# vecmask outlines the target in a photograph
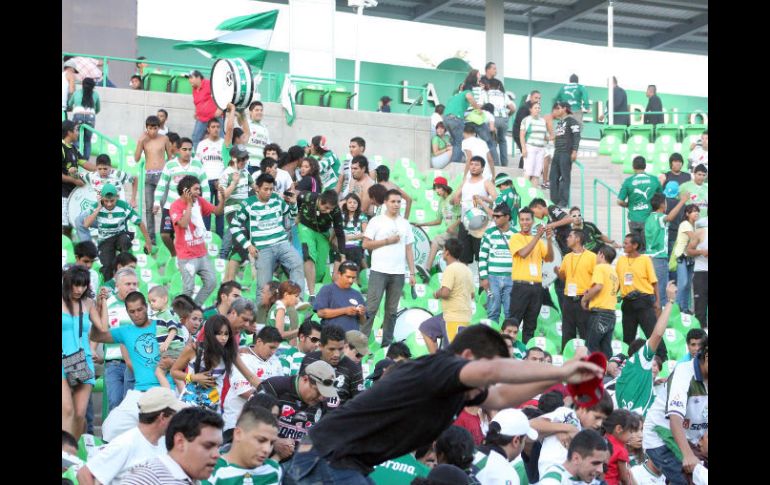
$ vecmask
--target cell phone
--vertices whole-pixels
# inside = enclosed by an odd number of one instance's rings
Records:
[[[287,190],[282,194],[286,197],[293,197],[294,195],[293,191]]]

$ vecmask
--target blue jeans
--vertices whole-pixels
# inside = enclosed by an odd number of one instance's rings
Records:
[[[679,306],[681,312],[691,313],[691,308],[690,304],[692,289],[692,283],[694,271],[694,264],[687,264],[685,258],[679,258],[676,271],[677,291],[677,303]]]
[[[298,228],[297,224],[292,221],[292,226],[290,230],[290,237],[292,245],[296,250],[300,254],[302,254],[301,242],[299,238]]]
[[[488,298],[487,305],[487,310],[488,318],[494,322],[498,322],[501,311],[501,305],[506,318],[511,318],[510,305],[510,297],[513,286],[513,280],[507,276],[499,276],[489,275],[489,288],[491,292]]]
[[[92,241],[90,230],[91,229],[84,226],[84,222],[85,220],[91,212],[87,211],[83,211],[76,219],[76,227],[75,227],[79,242],[88,241]],[[91,228],[97,228],[99,222],[95,221],[91,226]]]
[[[653,267],[658,281],[658,286],[661,306],[665,306],[667,302],[666,289],[667,283],[669,279],[668,260],[664,258],[652,258]]]
[[[645,451],[657,468],[662,471],[663,475],[668,479],[671,485],[687,485],[688,483],[682,470],[682,463],[666,445],[661,447],[648,449]]]
[[[482,139],[486,144],[493,157],[493,161],[496,166],[500,165],[499,155],[497,151],[497,142],[495,141],[495,137],[492,133],[489,127],[489,124],[485,122],[481,125],[477,125],[477,129],[478,137]]]
[[[219,202],[219,194],[217,190],[218,185],[218,181],[214,180],[208,180],[210,191],[210,202],[216,206]],[[219,215],[215,217],[215,231],[222,239],[224,231],[224,215]],[[204,225],[208,231],[210,230],[211,224],[211,217],[204,217]]]
[[[462,144],[463,136],[463,131],[465,123],[464,120],[459,118],[454,115],[448,115],[444,117],[444,123],[451,136],[453,149],[450,163],[462,162],[463,156]]]
[[[507,135],[509,123],[509,117],[495,117],[495,124],[497,135],[497,143],[499,150],[499,164],[502,166],[508,166],[508,158]]]
[[[375,485],[374,481],[356,470],[333,468],[325,458],[320,457],[316,451],[311,449],[310,451],[296,453],[290,462],[285,465],[285,474],[284,483],[288,485]]]
[[[77,124],[84,124],[90,127],[95,127],[95,115],[82,113],[78,113],[73,115],[73,121]],[[83,133],[84,138],[83,143],[83,156],[85,160],[89,159],[91,152],[91,141],[92,133],[90,130],[86,129]]]
[[[260,249],[256,260],[256,267],[258,275],[258,282],[259,288],[270,282],[273,278],[273,274],[276,264],[279,263],[288,271],[290,280],[298,284],[304,293],[305,287],[304,268],[302,258],[287,240],[285,240],[263,249]]]
[[[230,231],[230,225],[232,220],[235,216],[236,212],[232,212],[225,217],[226,225],[223,237],[222,238],[222,244],[220,248],[220,255],[219,255],[221,259],[227,259],[229,255],[230,251],[232,247],[232,235]]]
[[[108,401],[108,410],[111,411],[121,403],[128,389],[126,375],[128,370],[126,365],[123,361],[115,360],[105,362],[104,369],[104,381],[106,389]]]

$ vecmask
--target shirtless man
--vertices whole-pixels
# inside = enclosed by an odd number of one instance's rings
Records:
[[[368,161],[364,155],[357,155],[351,160],[350,165],[351,180],[349,184],[347,193],[353,193],[359,196],[361,200],[361,211],[368,216],[374,216],[374,208],[371,203],[368,191],[369,187],[375,184],[374,180],[369,176],[368,169]],[[344,197],[340,201],[341,208],[345,204]]]
[[[342,162],[342,166],[340,172],[338,181],[336,186],[336,190],[340,197],[341,202],[345,198],[350,191],[351,175],[350,165],[355,157],[364,154],[366,147],[365,140],[360,137],[355,137],[350,140],[349,151],[351,158]]]
[[[154,194],[166,161],[172,157],[172,147],[167,136],[158,134],[161,123],[157,116],[149,116],[146,120],[146,129],[137,142],[134,159],[138,163],[144,152],[146,174],[145,185],[145,206],[146,224],[154,246],[155,243],[156,224],[153,209]]]
[[[401,193],[403,199],[406,203],[404,218],[408,220],[409,218],[412,202],[412,198],[398,186],[392,182],[389,181],[390,169],[384,165],[380,165],[375,169],[376,179],[377,183],[381,184],[388,190],[396,189]]]

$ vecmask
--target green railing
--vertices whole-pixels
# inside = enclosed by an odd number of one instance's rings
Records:
[[[577,165],[580,170],[580,208],[581,214],[584,213],[585,201],[585,168],[583,164],[579,161],[575,160],[574,164]],[[568,203],[572,207],[572,191],[570,191]]]
[[[104,140],[115,146],[118,152],[118,163],[112,165],[120,170],[125,171],[126,157],[124,147],[119,142],[83,122],[79,127],[79,145],[78,149],[82,153],[84,149],[85,135],[86,129],[91,132],[99,136]],[[142,211],[144,200],[145,171],[144,168],[145,164],[145,160],[140,160],[137,169],[138,184],[136,197],[137,201],[137,212],[140,216],[144,215]]]
[[[607,189],[607,228],[606,233],[611,239],[612,217],[612,209],[615,201],[619,198],[619,194],[614,189],[598,178],[595,178],[593,184],[593,217],[594,223],[598,225],[598,209],[597,186],[600,185]],[[621,216],[621,233],[623,233],[623,229],[626,225],[626,209],[622,207]],[[614,194],[616,196],[615,200],[610,196]]]
[[[108,61],[114,61],[135,63],[143,63],[155,66],[164,66],[174,68],[180,68],[188,71],[196,69],[207,75],[211,72],[211,67],[197,65],[141,59],[126,58],[110,56],[62,52],[62,57],[66,56],[83,57],[102,59],[103,63],[102,69],[103,73],[101,85],[106,87],[109,70]],[[329,83],[358,85],[385,88],[396,88],[400,90],[405,87],[401,85],[368,81],[359,81],[308,76],[291,76],[292,81]],[[264,101],[273,102],[279,102],[280,95],[284,73],[261,71],[261,75],[266,84],[267,92]],[[421,104],[421,115],[428,116],[427,96],[428,92],[427,86],[408,86],[407,89],[412,89],[420,92],[423,100]]]
[[[678,115],[688,115],[695,114],[708,116],[708,111],[697,110],[695,111],[672,111],[668,112],[658,111],[652,112],[638,111],[614,112],[614,116],[621,115],[631,115],[629,116],[638,115],[667,115],[671,116]],[[603,125],[609,125],[609,113],[605,112],[604,118]]]

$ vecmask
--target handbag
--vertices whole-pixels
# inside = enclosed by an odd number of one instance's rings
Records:
[[[677,271],[678,261],[677,263],[678,258],[676,256],[674,251],[673,250],[669,259],[669,264],[668,266],[669,272],[675,272]]]
[[[80,348],[75,352],[66,356],[62,350],[62,364],[68,383],[71,388],[75,387],[95,377],[93,372],[89,367],[86,358],[86,354],[84,348]],[[83,332],[83,323],[82,302],[79,301],[79,336],[77,342],[79,348]]]

